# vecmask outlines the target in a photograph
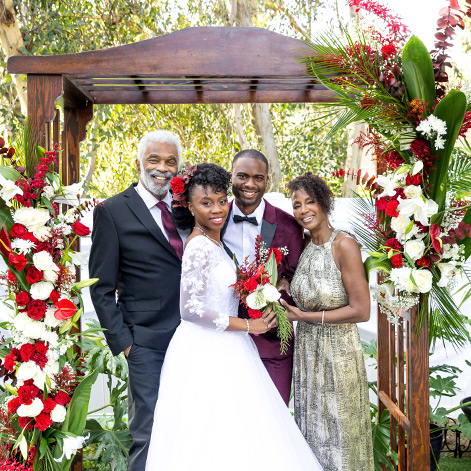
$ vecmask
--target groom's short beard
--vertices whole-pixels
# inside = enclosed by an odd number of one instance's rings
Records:
[[[174,175],[170,171],[166,172],[162,172],[155,170],[147,171],[143,170],[141,175],[144,183],[147,189],[154,195],[158,197],[161,197],[166,195],[170,188],[170,181]],[[159,184],[154,181],[153,177],[157,177],[159,176],[168,178],[167,183],[163,184]]]

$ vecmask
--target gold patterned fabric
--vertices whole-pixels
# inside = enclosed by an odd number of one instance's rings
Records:
[[[295,420],[325,471],[370,471],[374,470],[368,388],[366,372],[357,324],[317,324],[299,321],[297,325],[294,358],[294,398]],[[328,311],[348,305],[348,295],[342,282],[341,273],[333,259],[331,245],[339,231],[335,230],[327,243],[319,246],[310,242],[301,255],[291,286],[292,296],[299,308],[305,311]]]

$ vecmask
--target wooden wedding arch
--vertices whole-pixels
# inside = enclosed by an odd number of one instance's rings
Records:
[[[86,138],[86,126],[93,116],[94,104],[195,104],[218,103],[311,103],[332,101],[332,94],[306,73],[306,66],[297,59],[306,55],[306,46],[300,41],[260,28],[232,27],[196,27],[185,29],[145,41],[107,49],[80,53],[50,56],[13,56],[8,61],[8,73],[27,75],[28,116],[33,130],[40,139],[40,144],[46,147],[58,142],[62,150],[62,178],[67,185],[80,180],[79,143]],[[378,313],[378,387],[381,411],[387,408],[391,414],[391,447],[399,453],[399,471],[430,471],[429,429],[428,322],[417,335],[418,314],[415,308],[401,319],[397,326],[391,326],[383,314]],[[58,104],[63,111],[63,126],[61,122]],[[74,470],[81,470],[81,462],[74,464]]]

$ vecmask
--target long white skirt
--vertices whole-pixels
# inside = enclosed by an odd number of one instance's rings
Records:
[[[169,346],[162,370],[159,397],[155,410],[154,423],[147,461],[146,471],[293,471],[317,471],[322,469],[301,433],[263,365],[253,342],[244,332],[218,332],[182,320]]]

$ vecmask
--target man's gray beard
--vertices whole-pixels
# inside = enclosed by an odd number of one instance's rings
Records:
[[[162,172],[155,170],[148,172],[144,170],[141,174],[141,177],[146,188],[154,195],[158,197],[162,197],[166,195],[170,188],[170,182],[173,175],[170,171],[166,172]],[[166,184],[157,184],[153,179],[154,176],[163,176],[169,179]]]

